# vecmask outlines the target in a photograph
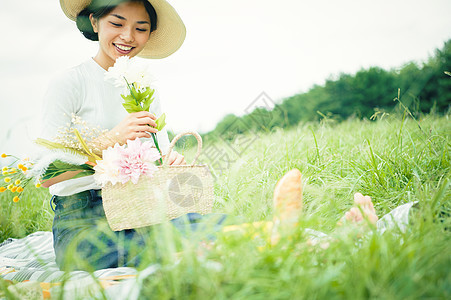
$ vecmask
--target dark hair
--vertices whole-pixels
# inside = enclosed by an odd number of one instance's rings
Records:
[[[94,18],[97,20],[107,15],[121,3],[130,2],[137,2],[143,4],[149,16],[150,20],[151,26],[149,34],[157,29],[157,16],[156,12],[154,8],[149,1],[145,0],[92,0],[91,4],[79,13],[77,17],[76,22],[77,27],[84,36],[88,39],[94,41],[98,41],[98,34],[94,32],[91,22],[89,17],[92,12]]]

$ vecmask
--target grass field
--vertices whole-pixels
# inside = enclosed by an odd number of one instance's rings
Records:
[[[451,243],[450,146],[451,124],[448,114],[441,117],[430,115],[417,120],[392,115],[376,121],[350,119],[340,123],[325,119],[320,123],[301,124],[295,128],[244,137],[240,140],[254,140],[239,156],[230,152],[231,160],[223,170],[213,169],[217,177],[215,185],[216,202],[214,211],[242,217],[245,222],[272,220],[272,193],[277,180],[290,169],[297,168],[303,173],[304,197],[304,210],[296,229],[283,232],[280,242],[272,246],[266,243],[265,232],[219,233],[215,247],[201,258],[197,256],[197,244],[174,238],[167,232],[155,236],[154,249],[148,249],[150,257],[154,257],[155,248],[162,250],[160,270],[142,282],[141,297],[145,299],[325,299],[333,298],[350,299],[380,298],[385,299],[411,299],[424,298],[449,299],[451,295]],[[358,191],[372,197],[378,215],[382,216],[398,205],[417,200],[420,208],[412,215],[409,230],[403,233],[396,229],[381,235],[374,232],[358,239],[352,234],[334,230],[338,220],[352,204],[352,195]],[[18,203],[13,203],[9,191],[0,195],[0,240],[10,237],[22,237],[38,230],[50,230],[53,214],[48,204],[49,196],[45,189],[34,189],[27,192]],[[317,246],[309,246],[305,228],[322,231],[334,237],[328,249],[324,250]],[[217,146],[222,149],[237,149],[240,138],[225,146],[218,142]],[[183,249],[178,255],[178,263],[174,263],[174,253]],[[192,150],[186,150],[186,157],[192,157]]]

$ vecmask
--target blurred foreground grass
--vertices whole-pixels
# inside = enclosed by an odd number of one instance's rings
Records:
[[[449,299],[451,295],[451,223],[450,219],[451,207],[449,183],[451,122],[448,115],[441,117],[429,115],[417,121],[396,116],[389,116],[374,122],[351,119],[338,124],[327,120],[320,123],[301,124],[297,128],[250,136],[255,142],[221,172],[212,167],[217,177],[215,185],[216,202],[215,211],[241,217],[248,222],[272,219],[272,192],[277,180],[292,168],[298,168],[303,173],[304,193],[304,211],[297,228],[292,232],[283,232],[281,241],[275,246],[268,245],[264,232],[255,231],[242,234],[220,233],[213,250],[199,258],[197,243],[177,239],[163,229],[153,236],[153,247],[149,247],[149,263],[155,255],[155,249],[159,249],[161,258],[158,270],[142,282],[141,297],[163,299],[247,299],[350,298],[354,299],[373,298],[396,299],[427,298]],[[405,234],[395,229],[382,235],[375,232],[358,241],[352,236],[335,234],[335,224],[352,203],[352,195],[358,191],[372,197],[379,217],[405,202],[419,201],[419,208],[412,216],[410,229]],[[37,190],[33,188],[16,204],[8,192],[0,194],[1,218],[0,240],[10,237],[22,237],[37,230],[50,230],[53,214],[48,204],[50,197],[44,189]],[[320,230],[334,237],[328,249],[309,246],[305,228]],[[184,153],[188,157],[193,157],[191,148]],[[221,143],[217,142],[216,147],[230,149]],[[229,146],[236,146],[240,139],[235,139]]]

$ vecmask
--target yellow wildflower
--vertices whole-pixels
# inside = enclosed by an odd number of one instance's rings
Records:
[[[22,181],[18,179],[15,181],[15,185],[19,185],[21,182]]]
[[[13,198],[13,202],[17,203],[20,199],[18,196],[16,196]]]
[[[21,169],[25,166],[22,164],[18,164],[18,168]]]
[[[28,168],[24,166],[22,169],[23,173],[24,172],[28,170]]]
[[[17,186],[13,186],[11,190],[11,192],[14,192],[12,193],[16,192],[18,187]]]
[[[36,188],[40,188],[41,186],[40,182],[39,184],[38,182],[35,186]]]
[[[7,171],[3,171],[2,174],[3,175],[8,175],[8,172]]]
[[[2,158],[6,158],[8,155],[4,153],[2,154],[1,155]]]
[[[14,185],[13,184],[9,184],[11,185],[8,185],[7,189],[10,190],[12,189]]]
[[[3,167],[2,171],[8,171],[8,167],[4,166],[6,167]]]
[[[10,177],[6,177],[5,179],[4,177],[4,182],[7,183],[11,182],[11,178]]]
[[[24,189],[23,188],[19,186],[17,189],[17,192],[20,193],[24,191]]]
[[[7,190],[5,187],[0,187],[0,193],[2,193]]]

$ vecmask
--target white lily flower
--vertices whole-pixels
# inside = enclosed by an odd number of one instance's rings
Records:
[[[127,56],[120,56],[116,61],[113,67],[110,67],[105,74],[105,80],[113,82],[116,87],[121,87],[128,88],[127,84],[133,84],[137,90],[142,91],[151,86],[156,79],[150,72],[149,67],[147,64],[139,61],[134,58],[131,58]]]

